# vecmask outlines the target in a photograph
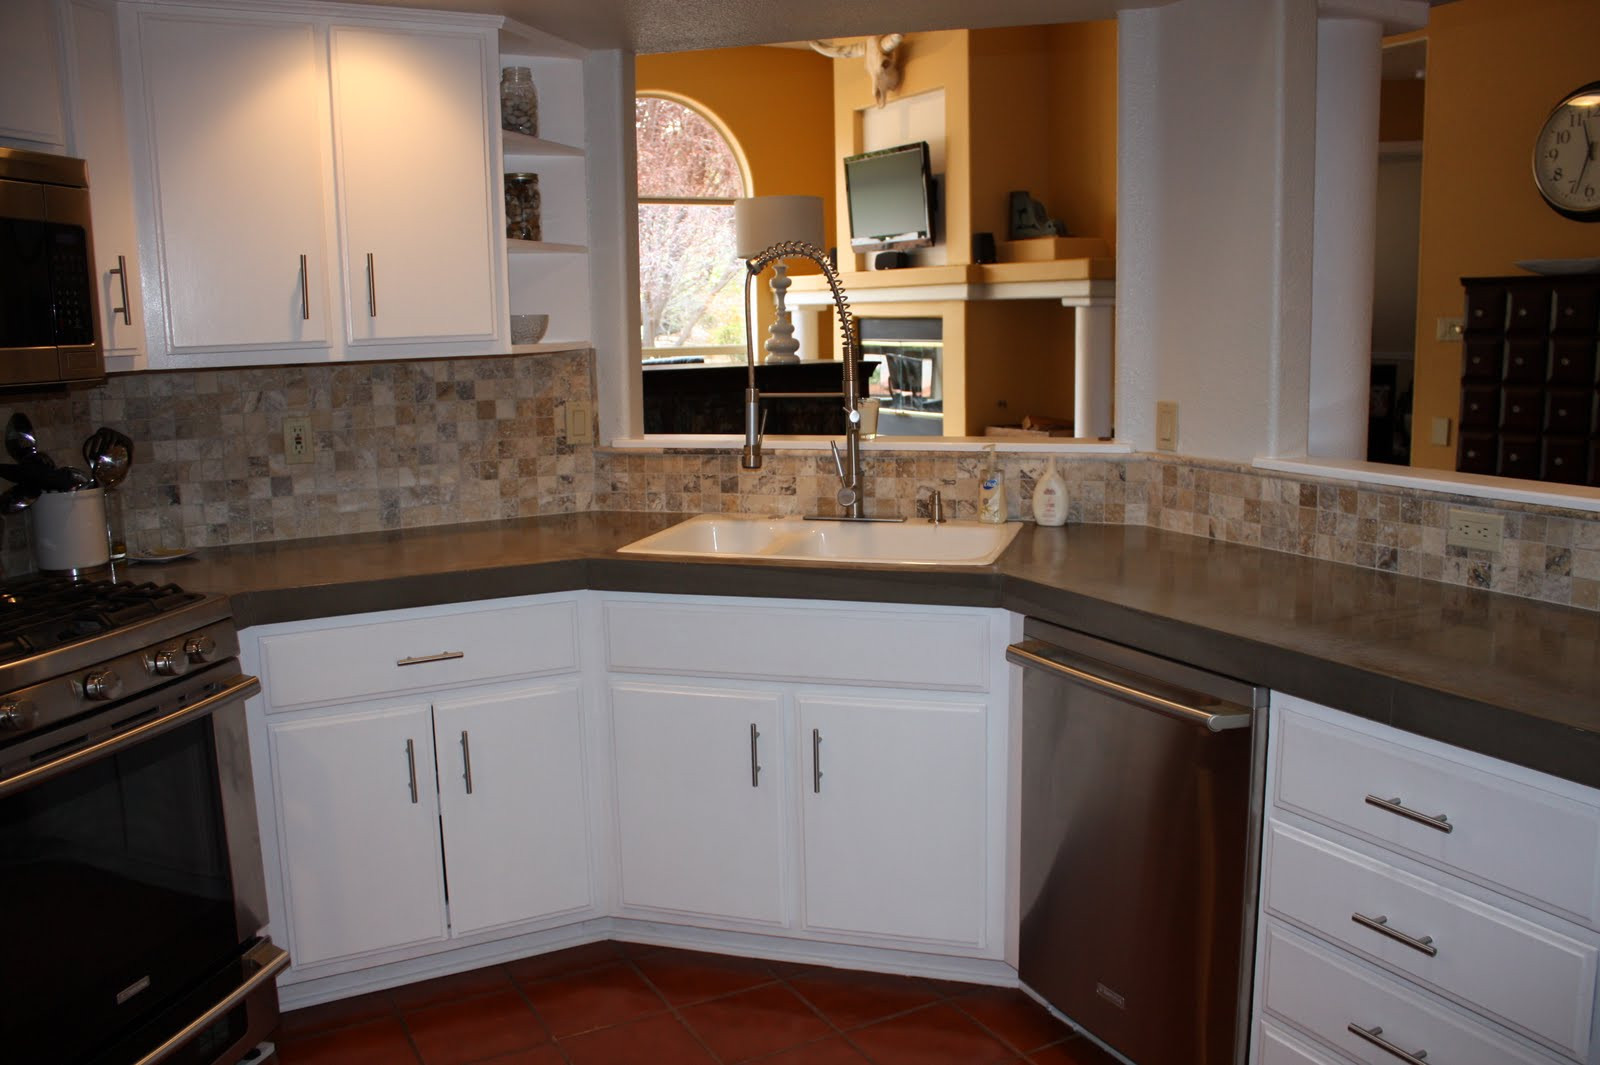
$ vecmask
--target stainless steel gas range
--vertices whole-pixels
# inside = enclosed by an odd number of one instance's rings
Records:
[[[39,577],[0,585],[0,915],[0,1058],[14,1065],[229,1065],[253,1049],[277,1023],[275,978],[289,958],[262,935],[266,908],[243,706],[259,682],[239,672],[237,637],[226,599],[167,586]]]

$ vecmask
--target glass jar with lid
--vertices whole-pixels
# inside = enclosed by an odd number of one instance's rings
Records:
[[[537,137],[538,129],[538,103],[536,91],[531,78],[531,69],[527,67],[507,67],[502,70],[501,87],[502,129]]]
[[[534,241],[542,241],[541,206],[541,196],[539,188],[539,175],[535,173],[507,173],[504,178],[507,234],[510,239]]]

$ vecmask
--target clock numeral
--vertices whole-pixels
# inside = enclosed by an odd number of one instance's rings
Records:
[[[1570,129],[1558,131],[1556,135],[1556,144],[1562,144],[1570,143],[1571,135]]]
[[[1549,160],[1554,161],[1559,158],[1559,152],[1557,148],[1552,148],[1547,151],[1546,155]]]
[[[1592,184],[1584,187],[1584,195],[1586,200],[1593,200],[1596,196],[1596,188]]]
[[[1577,109],[1573,109],[1569,111],[1569,127],[1582,127],[1585,123],[1585,114]]]
[[[1559,181],[1563,179],[1564,173],[1564,169],[1560,167],[1555,167],[1551,176],[1552,180]]]

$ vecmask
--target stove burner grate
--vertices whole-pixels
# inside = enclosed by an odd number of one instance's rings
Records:
[[[158,585],[154,583],[129,584],[106,581],[75,581],[65,578],[37,577],[0,586],[0,664],[122,628],[205,598],[199,593],[186,592],[174,584]]]

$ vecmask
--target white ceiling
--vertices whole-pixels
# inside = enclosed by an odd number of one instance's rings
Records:
[[[1171,0],[986,0],[980,5],[967,0],[646,0],[356,0],[365,3],[506,15],[589,49],[617,48],[639,53],[672,52],[879,33],[1044,24],[1113,17],[1122,8],[1161,6]]]

